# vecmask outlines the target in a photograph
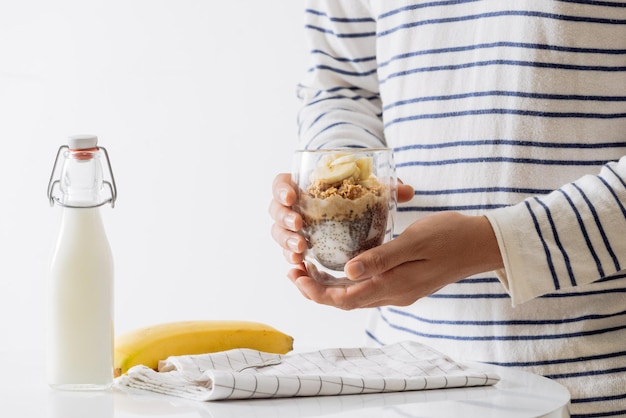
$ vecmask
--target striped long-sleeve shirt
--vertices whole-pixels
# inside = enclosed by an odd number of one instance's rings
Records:
[[[374,310],[365,333],[370,343],[381,344],[413,338],[458,358],[515,366],[556,379],[571,391],[573,416],[626,416],[626,157],[626,31],[626,2],[585,0],[482,0],[428,1],[406,0],[307,0],[306,32],[310,45],[311,66],[298,89],[303,104],[298,118],[301,148],[325,148],[341,146],[388,146],[394,148],[398,177],[415,188],[415,198],[397,209],[396,235],[418,218],[444,209],[486,215],[492,224],[504,260],[505,270],[469,277],[405,308],[387,307]]]

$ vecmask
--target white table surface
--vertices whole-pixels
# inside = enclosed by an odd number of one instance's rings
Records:
[[[66,392],[49,389],[45,382],[44,353],[36,351],[12,352],[0,351],[3,355],[3,377],[0,381],[0,415],[18,418],[133,418],[151,416],[166,418],[288,418],[311,417],[346,418],[462,417],[466,418],[513,417],[568,417],[569,393],[564,387],[548,379],[527,373],[483,364],[472,364],[480,369],[497,371],[502,380],[493,387],[434,390],[397,393],[238,401],[194,402],[174,397],[144,392],[131,394],[115,389],[103,392]]]

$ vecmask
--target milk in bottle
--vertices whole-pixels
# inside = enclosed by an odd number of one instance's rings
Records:
[[[82,135],[69,138],[68,145],[60,147],[50,180],[48,191],[50,202],[61,207],[61,222],[59,234],[50,262],[48,282],[47,337],[47,374],[49,386],[57,389],[76,390],[100,390],[109,388],[113,380],[113,305],[114,272],[113,258],[100,213],[100,207],[108,202],[113,205],[117,194],[106,150],[97,146],[97,136]],[[101,160],[103,154],[106,158],[111,181],[104,181]]]

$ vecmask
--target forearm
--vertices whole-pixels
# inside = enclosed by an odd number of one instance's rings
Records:
[[[310,69],[298,88],[298,95],[302,104],[298,119],[300,146],[304,148],[326,148],[342,146],[359,145],[370,147],[379,147],[384,144],[380,101],[376,73],[375,46],[376,22],[370,16],[365,2],[333,0],[329,1],[307,1],[306,22],[306,35],[310,50]]]
[[[626,156],[618,162],[607,164],[597,176],[585,176],[547,195],[528,199],[517,205],[497,210],[487,214],[496,233],[503,256],[505,268],[501,276],[516,305],[536,297],[562,289],[584,285],[614,274],[626,266],[626,210]]]

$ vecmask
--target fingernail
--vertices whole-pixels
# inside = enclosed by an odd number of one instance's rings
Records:
[[[345,267],[345,273],[348,278],[354,280],[359,278],[365,271],[365,267],[362,262],[357,261],[356,262],[348,263]]]
[[[285,216],[284,215],[283,221],[288,228],[292,230],[295,230],[295,215],[293,214],[289,214]]]
[[[290,249],[295,252],[298,252],[299,240],[296,238],[290,238],[287,240],[287,244]]]
[[[300,283],[300,279],[299,278],[295,280],[294,283],[297,288],[302,294],[305,298],[310,299],[310,297],[305,290],[304,285]]]
[[[281,201],[281,203],[286,204],[286,199],[288,192],[288,191],[284,189],[279,192],[279,197]]]

